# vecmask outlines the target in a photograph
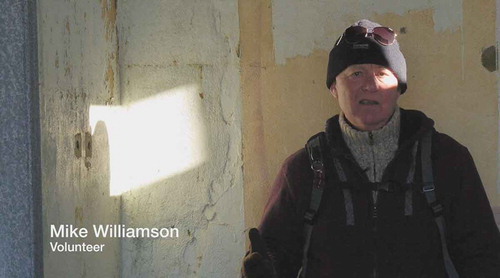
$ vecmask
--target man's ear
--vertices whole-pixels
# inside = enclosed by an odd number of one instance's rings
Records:
[[[333,82],[330,88],[330,92],[333,97],[336,98],[337,98],[337,93],[336,84],[337,83]]]

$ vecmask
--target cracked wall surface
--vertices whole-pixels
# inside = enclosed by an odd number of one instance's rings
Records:
[[[107,0],[97,1],[79,1],[43,0],[38,2],[40,92],[41,128],[43,210],[44,244],[44,277],[119,277],[120,263],[120,243],[118,239],[109,238],[97,239],[90,233],[87,238],[51,238],[50,233],[50,225],[69,224],[91,230],[93,224],[118,224],[120,220],[120,197],[110,197],[109,184],[109,147],[107,124],[101,122],[91,128],[89,124],[89,106],[94,105],[104,105],[117,94],[116,73],[117,58],[115,23],[111,20],[113,3]],[[50,242],[87,243],[106,244],[102,253],[66,253],[52,252]],[[79,151],[75,150],[75,138],[82,138]],[[86,149],[87,143],[91,143],[91,149]]]
[[[51,277],[235,277],[239,272],[241,259],[244,254],[243,193],[241,146],[241,106],[238,51],[239,35],[237,2],[225,0],[201,1],[127,1],[107,0],[95,1],[43,0],[39,2],[40,63],[42,132],[44,251],[45,276]],[[91,230],[93,224],[123,224],[131,228],[175,228],[179,230],[179,238],[139,238],[123,239],[109,238],[63,239],[69,243],[103,243],[107,245],[102,253],[59,253],[50,251],[50,224],[70,224]]]
[[[500,205],[500,199],[496,187],[497,181],[498,108],[497,75],[482,66],[482,50],[496,44],[495,30],[496,2],[489,0],[476,2],[471,0],[399,1],[324,1],[320,0],[304,1],[267,0],[253,1],[240,0],[242,89],[244,106],[243,148],[245,185],[245,221],[247,228],[258,225],[274,179],[284,159],[302,147],[311,136],[324,129],[324,122],[333,115],[339,113],[339,108],[325,86],[326,70],[329,52],[345,28],[360,18],[368,18],[395,29],[408,66],[408,91],[400,99],[400,107],[421,110],[436,121],[436,129],[450,135],[469,148],[473,156],[492,205]]]
[[[197,137],[205,153],[199,165],[148,182],[122,195],[122,222],[131,227],[145,227],[172,226],[180,230],[180,238],[167,240],[127,239],[122,241],[122,277],[237,277],[244,252],[243,217],[243,190],[241,144],[241,103],[239,79],[239,59],[237,55],[239,36],[237,1],[220,0],[202,1],[119,1],[118,7],[120,84],[122,105],[131,107],[155,98],[168,98],[172,96],[189,99],[190,115],[197,123],[189,133],[191,137]],[[178,136],[170,129],[179,123],[183,125],[187,118],[165,119],[160,118],[144,123],[158,130],[172,131],[172,136]],[[175,165],[175,155],[170,155]],[[161,168],[161,164],[150,166]],[[183,90],[187,87],[195,89]]]

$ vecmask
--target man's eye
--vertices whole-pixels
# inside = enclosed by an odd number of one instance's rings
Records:
[[[360,71],[358,71],[353,73],[352,72],[352,76],[361,76],[362,74],[362,72]]]
[[[391,74],[387,71],[381,71],[377,74],[380,76],[388,76]]]

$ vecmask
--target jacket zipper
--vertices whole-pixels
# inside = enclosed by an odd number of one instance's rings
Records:
[[[372,193],[372,202],[373,200],[372,215],[373,225],[372,230],[375,235],[375,239],[376,241],[377,226],[378,210],[377,212],[378,196],[378,191],[375,189]],[[373,147],[374,143],[373,133],[371,131],[368,133],[369,139],[369,144],[371,147],[372,156],[373,160],[373,176],[375,180],[376,178],[375,155]],[[377,270],[378,262],[377,252],[378,251],[374,250],[374,263],[372,275],[373,278],[377,278],[378,276],[378,268]]]
[[[374,143],[373,133],[370,131],[369,133],[368,131],[369,140],[369,144],[371,147],[371,151],[373,163],[372,167],[373,169],[373,176],[375,180],[376,178],[377,173],[376,170],[375,159],[375,155],[373,147]],[[377,217],[377,206],[378,196],[378,192],[376,189],[372,191],[372,199],[373,203],[372,218],[375,220]],[[377,228],[375,222],[374,221],[373,231],[376,232]]]
[[[378,199],[376,196],[378,192],[374,190],[373,195],[375,196],[374,199],[372,217],[373,221],[373,225],[372,229],[374,236],[375,243],[374,258],[373,275],[372,273],[373,278],[377,278],[378,276],[378,260],[376,244],[378,238],[377,233],[378,233],[377,228],[377,216],[378,218],[377,205]]]
[[[372,215],[373,223],[372,230],[375,234],[377,231],[377,227],[376,223],[378,216],[377,206],[378,200],[378,191],[375,191],[372,196],[373,200]],[[373,254],[374,258],[374,264],[372,272],[372,278],[379,278],[378,271],[378,257],[375,249]],[[396,157],[399,156],[403,149],[398,147],[398,149],[394,155],[394,158],[390,161],[386,167],[386,171],[394,162]],[[368,132],[369,141],[369,145],[372,146],[374,145],[374,140],[372,132]],[[355,158],[350,155],[344,156],[354,164],[357,165]],[[362,169],[358,167],[358,174],[363,175],[367,175]],[[372,149],[372,154],[374,157],[373,147]],[[375,167],[373,167],[373,168],[375,172]],[[385,177],[382,177],[382,181],[383,179]],[[376,175],[376,172],[373,174]]]

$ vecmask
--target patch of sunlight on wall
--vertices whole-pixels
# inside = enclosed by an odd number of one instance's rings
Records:
[[[174,88],[126,106],[91,106],[89,113],[91,127],[93,132],[98,121],[104,121],[108,133],[110,164],[110,194],[114,196],[119,195],[127,191],[153,183],[177,174],[183,173],[196,167],[203,163],[206,159],[205,129],[203,125],[203,115],[201,115],[201,105],[197,86],[189,85]]]

